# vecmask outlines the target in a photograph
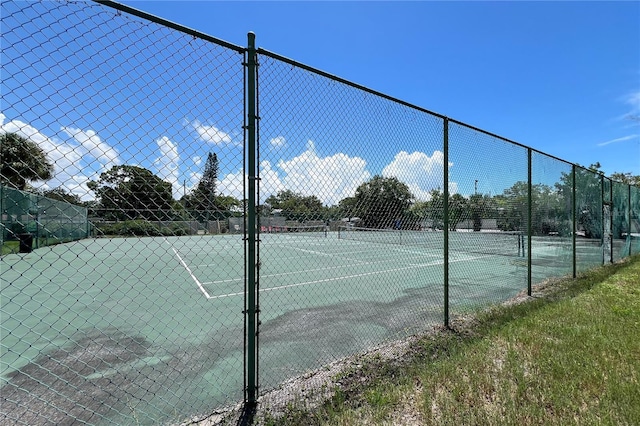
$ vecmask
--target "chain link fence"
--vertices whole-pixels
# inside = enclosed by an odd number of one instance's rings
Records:
[[[88,220],[88,208],[74,204],[7,187],[0,186],[0,204],[2,235],[0,241],[7,252],[18,252],[27,253],[35,248],[88,238],[93,234],[93,227]]]
[[[181,424],[209,418],[243,401],[248,406],[285,404],[300,395],[270,397],[272,390],[330,364],[419,335],[458,316],[506,300],[549,278],[572,275],[640,252],[640,188],[613,181],[597,173],[309,67],[263,49],[238,47],[116,3],[52,2],[2,2],[2,109],[0,113],[2,204],[0,418],[4,424]]]
[[[285,226],[281,232],[262,233],[260,237],[260,306],[262,325],[260,333],[260,383],[263,388],[274,388],[286,377],[296,376],[329,363],[417,333],[442,319],[442,262],[410,248],[410,232],[419,236],[422,219],[409,211],[417,192],[425,194],[443,189],[443,119],[310,70],[272,53],[261,50],[259,57],[260,174],[261,218],[279,219]],[[383,140],[384,146],[373,149],[373,144]],[[430,263],[436,267],[428,268],[419,265]]]
[[[93,2],[37,2],[2,2],[2,136],[3,232],[10,235],[19,224],[35,236],[31,253],[18,253],[9,238],[3,238],[1,315],[2,319],[1,424],[174,424],[243,399],[244,248],[242,238],[227,232],[229,218],[242,217],[244,209],[244,49],[217,43]],[[49,241],[65,215],[83,230],[80,240],[46,247],[41,242],[43,229]],[[14,146],[24,146],[28,155],[16,158]],[[52,205],[62,212],[54,220]],[[65,202],[45,201],[56,195]],[[95,230],[87,233],[88,221]]]

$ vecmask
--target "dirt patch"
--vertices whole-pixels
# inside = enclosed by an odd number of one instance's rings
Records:
[[[115,372],[114,366],[130,363],[147,355],[149,344],[140,336],[129,336],[112,329],[110,333],[98,332],[75,339],[73,346],[61,348],[41,356],[17,371],[10,373],[0,395],[0,403],[4,417],[3,424],[29,424],[36,425],[85,423],[95,423],[116,410],[127,409],[123,405],[141,384],[139,375]]]

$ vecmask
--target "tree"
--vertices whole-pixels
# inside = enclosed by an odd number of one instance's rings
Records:
[[[482,219],[490,218],[495,211],[495,207],[493,201],[489,195],[474,194],[469,197],[469,206],[471,213],[470,215],[473,222],[473,230],[476,232],[480,231],[482,227]]]
[[[206,221],[214,218],[218,215],[212,213],[220,210],[220,206],[216,204],[217,186],[217,179],[219,163],[216,154],[209,152],[205,165],[203,175],[201,179],[193,192],[182,199],[186,209],[191,212],[194,217],[201,221]]]
[[[603,174],[600,170],[601,164],[598,161],[587,168],[577,165],[575,168],[575,185],[577,229],[584,233],[585,237],[590,238],[601,238],[602,234],[602,194]],[[565,215],[571,217],[572,208],[571,204],[573,187],[573,173],[562,173],[560,180],[556,185],[559,197],[564,203],[563,208]]]
[[[411,207],[412,215],[420,222],[420,226],[426,226],[435,229],[443,229],[444,223],[444,194],[439,188],[437,189],[432,189],[429,194],[429,201],[417,202]]]
[[[315,196],[306,196],[289,190],[280,191],[275,195],[269,196],[265,201],[266,204],[270,205],[271,209],[278,209],[282,210],[282,215],[291,220],[297,220],[301,221],[308,220],[318,220],[323,218],[323,205],[321,200]]]
[[[551,232],[561,232],[565,235],[569,230],[569,221],[570,217],[567,213],[571,203],[571,198],[566,199],[566,192],[561,185],[556,183],[554,188],[544,184],[533,184],[531,196],[532,206],[531,215],[532,234],[537,235],[547,235]],[[518,181],[500,195],[493,197],[492,201],[497,212],[498,228],[507,231],[527,231],[529,216],[529,205],[528,182]]]
[[[97,181],[89,181],[88,188],[95,192],[99,200],[97,211],[98,215],[102,216],[109,220],[131,220],[135,219],[158,220],[172,219],[172,187],[170,183],[164,181],[145,168],[128,165],[113,166],[109,171],[102,173]]]
[[[640,187],[640,175],[634,175],[629,172],[626,173],[616,172],[611,174],[610,178],[615,181],[617,181],[631,185],[634,185]]]
[[[498,220],[498,225],[499,229],[506,231],[524,230],[527,224],[528,212],[528,183],[523,181],[518,181],[509,188],[505,189],[502,195],[495,198],[498,206],[499,215]]]
[[[5,133],[0,135],[0,161],[1,165],[0,174],[0,182],[8,186],[21,190],[25,190],[27,186],[27,181],[45,181],[53,178],[54,166],[49,161],[44,151],[34,142],[15,133]]]
[[[57,187],[57,188],[45,190],[41,190],[35,191],[44,197],[56,200],[65,202],[71,204],[80,205],[84,205],[84,204],[78,195],[68,192],[62,187]]]
[[[209,152],[204,170],[203,176],[200,181],[196,189],[195,194],[196,197],[205,210],[211,210],[215,205],[215,201],[217,185],[218,163],[217,154]]]
[[[243,205],[239,200],[232,196],[221,195],[216,197],[216,207],[221,210],[227,212],[233,212],[238,213],[243,211]]]
[[[356,189],[355,198],[356,209],[360,218],[361,218],[364,226],[372,228],[380,228],[397,227],[406,216],[415,198],[409,189],[407,185],[395,177],[384,177],[377,175],[370,180],[362,184]]]
[[[456,193],[449,197],[449,230],[454,231],[456,230],[458,224],[465,219],[469,218],[469,201],[460,194]]]

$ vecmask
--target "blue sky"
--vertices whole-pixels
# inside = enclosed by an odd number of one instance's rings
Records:
[[[293,2],[143,1],[123,0],[124,4],[240,46],[247,46],[247,31],[253,31],[260,47],[407,102],[584,166],[600,161],[604,173],[625,172],[640,175],[640,2]],[[3,3],[4,76],[0,131],[18,131],[30,136],[55,157],[57,175],[46,187],[63,186],[87,199],[86,182],[115,164],[139,164],[172,183],[176,199],[197,184],[207,152],[216,151],[221,161],[219,189],[223,193],[241,198],[242,174],[242,77],[235,67],[239,61],[231,51],[220,54],[201,43],[160,31],[147,33],[110,12],[87,19],[83,13],[56,11],[46,15],[30,2]],[[442,186],[443,161],[437,126],[422,116],[420,125],[434,134],[425,146],[423,135],[409,128],[416,118],[405,110],[377,100],[370,104],[382,117],[359,110],[315,108],[327,115],[312,122],[294,114],[305,98],[309,106],[342,94],[349,101],[358,95],[311,80],[307,74],[275,66],[270,87],[267,60],[261,68],[263,83],[261,199],[284,188],[320,197],[325,204],[335,204],[374,174],[396,176],[407,182],[418,199],[426,199],[429,190]],[[524,151],[458,129],[452,132],[469,145],[452,151],[449,167],[451,190],[468,196],[476,189],[494,196],[526,176]],[[552,185],[567,167],[541,160],[533,178]],[[299,79],[287,93],[290,110],[285,121],[269,100],[280,97],[278,90],[293,78]],[[16,21],[32,14],[52,27],[38,33]],[[384,142],[392,139],[405,141],[401,149]],[[150,48],[135,43],[140,37],[152,42]],[[91,4],[91,16],[103,6]],[[34,63],[23,71],[25,59]],[[382,110],[394,119],[384,121]],[[359,127],[371,117],[368,127]],[[303,90],[315,91],[308,97]]]
[[[397,98],[489,131],[566,160],[584,165],[600,162],[605,173],[622,172],[640,173],[640,124],[624,117],[640,113],[640,2],[603,2],[294,2],[136,1],[126,0],[125,4],[239,45],[245,46],[247,31],[255,32],[258,46]]]

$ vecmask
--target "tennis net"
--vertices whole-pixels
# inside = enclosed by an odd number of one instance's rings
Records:
[[[450,251],[454,251],[520,257],[525,257],[525,241],[523,232],[515,231],[493,231],[471,232],[462,231],[458,232],[451,231],[449,235],[449,245]],[[358,227],[339,227],[338,232],[338,239],[385,244],[392,244],[414,246],[432,249],[442,249],[444,245],[444,232],[437,231],[381,229]]]
[[[264,233],[281,234],[286,234],[294,236],[308,236],[327,237],[327,225],[284,225],[282,226],[276,226],[262,227],[264,228],[260,231]]]

